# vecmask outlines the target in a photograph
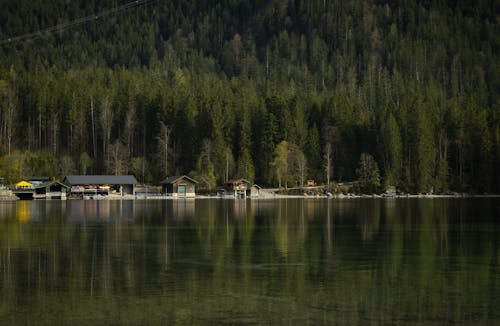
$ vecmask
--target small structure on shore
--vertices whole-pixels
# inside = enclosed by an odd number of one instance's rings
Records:
[[[251,186],[248,192],[250,197],[259,197],[262,187],[256,184],[255,184]]]
[[[14,186],[10,188],[12,192],[17,198],[25,200],[29,200],[34,199],[34,189],[33,184],[32,184],[25,180],[21,180],[21,181],[16,183]]]
[[[172,197],[183,198],[190,198],[195,197],[195,187],[198,182],[195,180],[185,175],[181,176],[173,176],[166,179],[161,182],[162,186],[162,193]]]
[[[65,200],[66,198],[67,192],[69,188],[68,186],[58,181],[52,181],[47,181],[34,184],[34,199],[60,199]]]
[[[64,178],[63,183],[70,187],[70,194],[74,196],[94,196],[121,195],[119,196],[128,195],[135,195],[135,185],[138,183],[136,179],[133,175],[71,175]]]
[[[241,179],[232,179],[225,182],[223,186],[224,194],[225,196],[229,196],[237,198],[245,198],[249,195],[250,195],[251,188],[251,184],[248,180],[240,178]]]
[[[13,194],[17,196],[20,199],[28,200],[37,199],[66,199],[67,191],[69,187],[61,182],[56,181],[52,181],[47,177],[32,177],[27,181],[23,180],[15,184],[15,186],[11,189]]]

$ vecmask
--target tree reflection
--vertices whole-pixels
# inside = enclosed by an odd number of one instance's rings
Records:
[[[66,202],[24,202],[0,204],[0,323],[10,325],[36,323],[42,325],[62,324],[221,323],[362,323],[369,322],[386,324],[435,322],[444,323],[489,323],[500,319],[496,306],[499,289],[499,225],[495,218],[497,203],[493,200],[379,200],[285,199],[281,200],[233,200]]]

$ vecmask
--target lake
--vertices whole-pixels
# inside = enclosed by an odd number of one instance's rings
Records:
[[[149,201],[30,201],[0,202],[0,325],[150,325],[183,324],[412,324],[499,324],[500,318],[500,198],[442,199],[313,199],[237,200],[212,199]]]

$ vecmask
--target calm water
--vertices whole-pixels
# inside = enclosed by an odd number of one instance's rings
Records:
[[[358,199],[354,200],[288,199],[264,201],[225,200],[159,201],[74,201],[0,202],[0,325],[140,325],[193,324],[448,324],[500,324],[500,199],[424,199],[396,200]]]

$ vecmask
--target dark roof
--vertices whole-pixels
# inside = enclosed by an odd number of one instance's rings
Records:
[[[27,180],[30,181],[37,181],[46,182],[50,181],[50,177],[46,176],[33,176]]]
[[[133,175],[122,175],[118,176],[114,175],[72,175],[65,177],[63,182],[68,185],[103,185],[107,184],[112,185],[134,185],[138,183],[136,179]]]
[[[166,179],[161,182],[161,184],[170,184],[174,183],[180,179],[184,179],[196,184],[198,183],[197,181],[185,175],[181,176],[173,176]]]
[[[59,184],[64,187],[68,188],[69,186],[65,184],[58,181],[46,181],[48,182],[44,182],[40,184],[38,184],[33,186],[34,189],[44,188],[52,186],[54,184]]]

